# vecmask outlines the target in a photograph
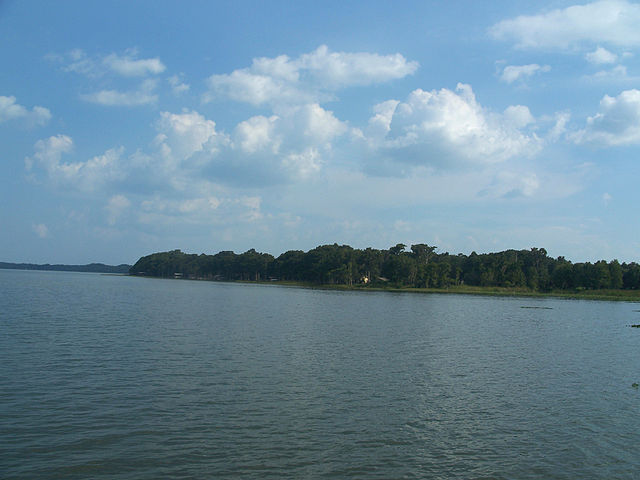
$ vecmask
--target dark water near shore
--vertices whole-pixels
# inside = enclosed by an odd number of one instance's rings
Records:
[[[0,270],[0,477],[6,479],[175,479],[233,478],[632,479],[640,473],[640,391],[631,385],[640,381],[640,330],[626,326],[640,321],[639,304],[569,300],[322,291],[265,285],[246,285],[150,279],[89,274]]]

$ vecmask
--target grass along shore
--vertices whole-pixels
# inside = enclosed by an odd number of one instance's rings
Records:
[[[443,288],[425,288],[389,286],[352,285],[334,284],[319,284],[289,281],[238,281],[234,283],[267,284],[306,288],[348,291],[376,291],[422,293],[457,294],[490,296],[533,297],[546,298],[544,297],[590,300],[640,302],[640,290],[605,289],[601,290],[554,290],[546,292],[537,291],[526,288],[515,288],[491,286],[489,287],[460,285]]]

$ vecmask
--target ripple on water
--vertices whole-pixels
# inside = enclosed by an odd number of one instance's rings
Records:
[[[461,296],[351,293],[64,273],[0,271],[0,291],[4,291],[0,324],[0,469],[8,479],[55,478],[351,478],[516,479],[633,478],[640,466],[635,449],[640,442],[640,394],[629,385],[639,380],[638,334],[628,327],[630,304],[620,303],[541,300],[540,308],[521,308],[522,300]]]

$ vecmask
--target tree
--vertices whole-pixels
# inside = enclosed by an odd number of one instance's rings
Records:
[[[389,253],[393,255],[399,255],[405,250],[406,246],[405,244],[399,243],[395,245],[397,246],[392,247],[389,249]]]
[[[432,258],[437,248],[436,246],[430,246],[426,244],[415,244],[410,247],[417,261],[421,263],[428,264],[430,259]]]
[[[609,263],[610,288],[615,289],[621,289],[623,286],[623,275],[622,268],[618,261],[619,260],[614,260]]]
[[[623,264],[623,288],[628,289],[636,289],[640,288],[640,265],[634,262],[628,264]]]

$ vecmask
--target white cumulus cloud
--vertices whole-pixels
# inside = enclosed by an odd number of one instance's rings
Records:
[[[55,170],[60,163],[61,157],[63,153],[69,153],[73,148],[73,142],[71,138],[65,135],[57,135],[44,140],[39,140],[35,145],[36,152],[32,158],[28,157],[25,160],[27,170],[31,170],[34,165],[34,161],[37,161],[39,165],[49,172]]]
[[[617,55],[602,47],[598,46],[598,47],[595,51],[587,53],[585,57],[590,63],[598,65],[603,64],[611,64],[617,62]]]
[[[40,106],[35,106],[30,110],[16,102],[16,98],[13,96],[0,96],[0,123],[12,120],[21,120],[25,121],[29,124],[40,125],[45,125],[51,118],[51,114],[48,109]]]
[[[404,77],[415,72],[418,66],[417,62],[407,61],[401,54],[385,55],[365,53],[331,52],[324,44],[314,51],[294,59],[284,55],[273,58],[255,58],[250,67],[225,74],[212,75],[208,80],[209,92],[204,96],[205,100],[211,100],[217,97],[223,97],[256,105],[313,103],[333,96],[334,92],[341,88],[374,84]]]
[[[239,163],[250,161],[254,165],[270,166],[273,175],[279,172],[282,177],[307,178],[320,171],[325,157],[331,153],[334,141],[348,132],[348,125],[341,121],[330,111],[323,109],[319,104],[305,104],[282,109],[281,114],[269,117],[255,116],[238,124],[233,133],[229,154]]]
[[[291,172],[294,177],[303,178],[301,179],[307,178],[320,171],[322,166],[321,157],[317,149],[313,148],[309,148],[304,151],[299,153],[291,153],[283,158],[281,163],[284,168],[285,169]]]
[[[234,133],[234,145],[245,153],[252,154],[261,151],[269,151],[274,154],[278,153],[283,140],[277,132],[280,117],[274,115],[268,118],[264,116],[254,116],[245,121],[239,123],[236,127]]]
[[[32,157],[26,157],[25,162],[27,170],[32,170],[37,166],[44,170],[50,180],[59,184],[71,185],[82,190],[89,191],[107,182],[121,179],[124,175],[120,162],[123,149],[119,148],[107,150],[103,155],[95,156],[83,162],[73,162],[67,163],[62,161],[62,155],[69,153],[73,150],[73,142],[71,138],[65,135],[58,135],[36,142],[34,147],[35,151]]]
[[[640,4],[634,3],[624,0],[601,0],[581,5],[574,5],[561,9],[556,9],[535,15],[525,15],[501,21],[490,28],[490,32],[497,40],[514,41],[519,48],[552,48],[569,49],[585,44],[607,44],[619,46],[640,46]]]
[[[513,106],[510,106],[506,108],[503,115],[505,122],[512,125],[516,128],[521,128],[526,126],[534,122],[535,120],[530,111],[528,107],[521,105],[517,105]]]
[[[587,123],[585,128],[574,133],[571,138],[577,143],[592,143],[612,146],[640,144],[640,90],[632,89],[621,92],[617,97],[605,95],[600,102],[599,112],[593,116],[587,118]]]
[[[455,92],[447,89],[427,91],[419,89],[413,91],[405,102],[380,104],[375,110],[376,114],[370,121],[370,128],[367,132],[367,139],[373,147],[398,160],[427,165],[442,165],[452,161],[470,161],[484,164],[500,162],[516,156],[528,156],[538,151],[540,147],[538,139],[533,135],[522,132],[521,128],[533,122],[533,118],[526,106],[511,106],[503,114],[493,113],[486,110],[478,103],[470,85],[458,84]]]
[[[359,85],[360,86],[383,82],[404,77],[415,72],[418,67],[418,63],[414,61],[408,62],[401,54],[383,55],[368,53],[331,52],[328,47],[323,45],[311,53],[302,55],[296,63],[300,72],[309,74],[319,83],[330,86],[335,89],[343,87]]]
[[[166,157],[171,159],[174,168],[197,153],[202,152],[209,155],[215,154],[222,143],[226,142],[226,137],[217,133],[215,127],[215,122],[207,119],[196,111],[185,111],[175,114],[168,112],[162,112],[157,123],[157,128],[160,133],[156,136],[155,143],[160,145]]]

